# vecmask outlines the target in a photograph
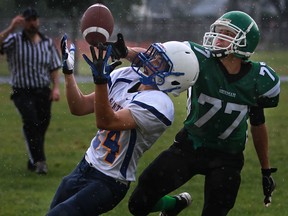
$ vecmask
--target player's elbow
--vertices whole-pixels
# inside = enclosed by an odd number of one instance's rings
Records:
[[[115,130],[120,131],[118,130],[123,130],[128,129],[122,126],[124,125],[119,124],[116,120],[112,121],[114,120],[107,118],[107,119],[102,117],[103,118],[96,118],[96,127],[103,130],[111,130],[109,131]]]
[[[69,109],[71,114],[77,116],[84,116],[82,115],[90,114],[86,112],[82,109],[81,109],[70,107],[70,109]]]
[[[73,115],[80,116],[80,114],[79,110],[72,107],[69,107],[70,113]]]
[[[104,129],[105,131],[106,128],[105,124],[101,123],[103,122],[98,122],[97,120],[96,124],[96,127],[102,129]]]
[[[71,111],[69,112],[73,115],[77,116],[81,116],[83,115],[77,112],[69,110]]]
[[[108,123],[110,122],[102,118],[97,118],[96,121],[96,127],[100,129],[107,130],[113,130],[114,128],[113,129],[110,123]]]

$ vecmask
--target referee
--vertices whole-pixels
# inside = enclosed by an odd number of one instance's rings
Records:
[[[23,126],[23,131],[27,147],[29,160],[27,166],[29,170],[34,171],[38,174],[46,174],[48,172],[44,147],[45,134],[49,125],[51,117],[51,105],[52,101],[58,101],[60,97],[59,90],[59,77],[58,70],[61,66],[61,61],[58,52],[51,39],[39,32],[39,17],[37,11],[33,8],[26,8],[21,15],[14,17],[7,29],[3,30],[0,34],[0,54],[6,54],[11,77],[12,92],[11,97],[22,118]],[[14,32],[18,27],[22,27],[22,31],[15,33]]]

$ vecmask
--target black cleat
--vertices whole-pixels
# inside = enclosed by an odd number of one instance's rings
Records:
[[[40,162],[36,162],[36,173],[39,174],[47,174],[48,170],[47,165],[45,161],[38,161]]]

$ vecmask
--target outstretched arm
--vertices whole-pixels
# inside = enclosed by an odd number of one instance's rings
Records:
[[[124,58],[131,62],[132,62],[137,55],[141,52],[145,52],[146,50],[145,48],[139,47],[130,47],[126,46],[123,35],[120,33],[118,33],[117,36],[117,41],[113,42],[108,42],[104,44],[107,45],[111,45],[112,47],[112,51],[111,55],[112,59],[117,59]]]
[[[109,100],[108,89],[107,83],[110,81],[110,74],[114,69],[116,67],[122,63],[119,61],[115,61],[108,65],[108,60],[111,54],[112,48],[109,44],[104,59],[103,57],[103,52],[104,46],[98,48],[99,50],[98,57],[97,57],[93,46],[90,47],[92,58],[92,62],[84,53],[83,55],[84,59],[90,66],[92,72],[93,78],[95,84],[94,105],[94,109],[96,120],[96,126],[101,129],[110,130],[126,130],[136,128],[136,123],[132,116],[130,110],[125,108],[118,111],[114,111]]]
[[[65,89],[66,97],[70,111],[73,115],[75,115],[80,116],[89,114],[94,113],[94,91],[90,94],[84,95],[78,86],[74,76],[73,74],[65,74]]]
[[[123,109],[118,111],[114,111],[111,106],[108,98],[108,94],[107,85],[101,84],[103,85],[95,85],[95,99],[96,103],[94,104],[95,110],[96,121],[97,127],[102,129],[109,130],[126,130],[136,128],[137,125],[129,109]]]
[[[74,44],[71,44],[70,49],[71,50],[68,50],[67,43],[67,37],[68,36],[64,35],[61,40],[62,65],[62,71],[64,75],[65,79],[65,89],[66,97],[70,111],[71,113],[75,115],[80,115],[78,116],[89,114],[94,112],[94,92],[90,94],[86,95],[84,95],[78,86],[73,73],[74,67],[74,62],[75,48]]]
[[[128,53],[126,57],[127,60],[131,62],[135,59],[138,54],[138,53],[142,52],[146,52],[147,49],[140,47],[127,47],[128,49]]]

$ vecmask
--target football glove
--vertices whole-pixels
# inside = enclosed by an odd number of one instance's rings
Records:
[[[103,50],[106,49],[103,44],[98,45],[99,54],[98,52],[98,57],[97,59],[96,54],[93,46],[90,46],[90,49],[92,57],[92,61],[84,54],[82,55],[84,59],[89,65],[91,69],[93,77],[94,83],[97,84],[107,84],[110,79],[110,73],[118,66],[123,62],[119,61],[115,61],[110,64],[108,64],[108,60],[111,54],[112,50],[112,46],[108,45],[104,59],[103,58]]]
[[[73,43],[70,45],[70,49],[68,51],[67,42],[67,36],[65,33],[61,40],[61,44],[62,62],[62,72],[65,74],[72,74],[73,72],[74,66],[75,46]]]
[[[119,60],[121,58],[125,58],[128,54],[128,48],[126,47],[123,35],[120,33],[118,33],[117,36],[117,41],[115,42],[107,42],[103,44],[108,47],[110,45],[112,46],[112,50],[111,57],[114,62],[115,59]]]
[[[276,186],[276,184],[274,180],[271,175],[271,173],[273,173],[277,171],[277,168],[273,168],[269,169],[261,169],[262,175],[262,184],[264,196],[264,204],[267,208],[271,203],[272,199],[272,194]]]

